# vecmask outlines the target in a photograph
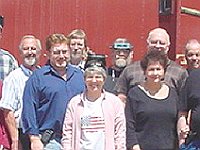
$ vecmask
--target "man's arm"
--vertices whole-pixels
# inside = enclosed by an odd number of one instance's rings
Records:
[[[18,133],[18,128],[17,128],[15,119],[14,114],[11,110],[5,109],[3,109],[4,116],[5,118],[5,122],[9,131],[9,132],[11,139],[11,143],[12,141],[11,145],[11,149],[14,150],[18,150],[18,144],[19,140]]]
[[[126,102],[127,96],[122,93],[120,93],[117,95],[124,104],[124,107]]]

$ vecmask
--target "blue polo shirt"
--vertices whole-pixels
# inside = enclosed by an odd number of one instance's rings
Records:
[[[85,86],[83,74],[80,69],[76,68],[71,65],[68,65],[67,70],[67,78],[66,82],[62,77],[60,77],[57,73],[49,64],[33,72],[32,76],[28,80],[25,87],[24,91],[23,100],[23,107],[22,116],[23,130],[26,134],[37,135],[41,133],[47,129],[51,129],[55,132],[61,135],[64,118],[66,108],[69,101],[72,97],[84,91]]]

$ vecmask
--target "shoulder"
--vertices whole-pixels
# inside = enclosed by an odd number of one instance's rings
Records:
[[[79,74],[83,74],[83,73],[80,68],[77,67],[73,65],[69,64],[68,63],[68,67],[69,71],[72,71]]]
[[[42,67],[37,69],[33,71],[33,74],[42,74],[48,72],[49,72],[51,67],[49,65],[46,65],[42,66]]]
[[[19,66],[18,68],[10,72],[6,78],[4,80],[5,82],[9,82],[12,80],[18,81],[16,80],[20,81],[18,80],[20,77],[20,80],[23,76],[24,75],[23,72]]]
[[[76,108],[78,104],[80,104],[82,100],[83,102],[83,93],[80,94],[75,95],[77,96],[72,97],[68,104],[68,108],[73,109],[71,108]]]
[[[129,70],[131,70],[135,68],[141,68],[141,64],[140,66],[141,61],[135,61],[129,65],[124,69]]]
[[[198,81],[196,80],[200,81],[200,68],[196,69],[195,69],[191,71],[188,79],[193,80],[194,80]]]
[[[3,49],[0,49],[0,53],[3,55],[7,56],[8,57],[14,61],[15,59],[13,55],[8,51]]]
[[[181,71],[182,72],[187,72],[187,70],[178,64],[174,61],[170,60],[170,62],[168,66],[168,67],[172,69]]]
[[[135,98],[139,96],[140,98],[142,90],[139,88],[139,85],[134,85],[136,86],[131,87],[128,93],[128,97],[131,98]]]
[[[140,63],[142,61],[136,61],[126,67],[123,71],[122,74],[124,76],[132,76],[136,74],[138,75],[138,74],[142,73],[143,70],[142,69]]]
[[[106,100],[108,100],[110,104],[110,102],[116,103],[121,102],[120,98],[115,95],[115,94],[105,91],[104,90]]]

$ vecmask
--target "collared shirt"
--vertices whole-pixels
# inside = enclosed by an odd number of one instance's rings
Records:
[[[46,65],[41,68],[35,71],[28,81],[25,87],[23,99],[23,109],[22,113],[23,131],[28,134],[37,135],[41,133],[47,129],[51,129],[55,132],[61,135],[62,128],[66,107],[70,99],[74,96],[80,93],[84,90],[85,86],[83,74],[80,70],[76,68],[71,65],[68,65],[67,70],[67,79],[65,80],[60,76],[58,74],[50,65]]]
[[[132,64],[126,67],[120,76],[117,83],[115,87],[115,92],[117,93],[121,93],[127,95],[130,88],[145,80],[145,77],[143,69],[141,68],[140,61],[137,61]],[[187,78],[188,76],[187,70],[183,68],[170,59],[167,68],[165,72],[164,82],[168,85],[176,89],[177,93],[180,94],[180,92],[184,86]]]
[[[22,65],[20,65],[20,67],[13,71],[7,76],[3,82],[3,85],[2,98],[0,102],[0,108],[7,109],[13,111],[16,121],[17,127],[22,127],[19,124],[21,117],[22,108],[23,104],[22,100],[25,84],[29,77],[32,73],[32,71]]]
[[[3,80],[4,80],[5,77],[12,71],[17,68],[18,68],[18,63],[17,61],[9,52],[2,49],[0,49],[0,79]]]

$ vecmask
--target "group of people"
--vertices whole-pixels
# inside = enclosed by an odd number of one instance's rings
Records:
[[[147,51],[143,58],[139,61],[133,61],[134,51],[134,46],[125,38],[117,38],[110,47],[111,51],[112,65],[106,68],[105,56],[97,54],[88,48],[86,35],[83,30],[79,29],[74,30],[66,36],[62,34],[51,34],[46,39],[46,51],[48,60],[44,66],[38,66],[39,59],[41,54],[41,44],[39,39],[33,35],[26,35],[22,37],[19,46],[19,53],[22,60],[22,64],[18,65],[14,57],[9,53],[1,49],[0,52],[1,69],[2,93],[0,103],[0,137],[0,150],[69,150],[124,150],[128,149],[135,150],[170,150],[191,148],[196,149],[200,149],[199,106],[199,81],[200,53],[200,43],[194,39],[188,41],[185,47],[185,54],[188,66],[187,70],[182,67],[175,62],[169,59],[168,54],[170,43],[170,37],[166,30],[161,28],[155,28],[149,32],[147,39]],[[4,26],[0,26],[1,31]],[[0,31],[0,39],[2,34]]]

